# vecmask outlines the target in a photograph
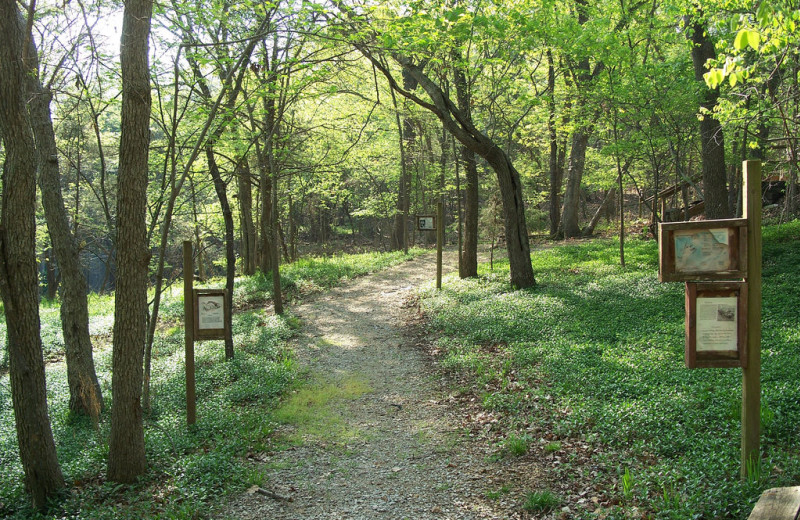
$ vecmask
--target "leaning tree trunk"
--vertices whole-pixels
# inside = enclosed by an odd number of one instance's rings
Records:
[[[227,196],[226,185],[220,173],[213,150],[213,145],[210,140],[206,147],[206,158],[209,169],[222,211],[225,229],[226,259],[226,304],[230,310],[232,307],[236,263],[234,247],[234,223],[231,208]],[[231,335],[225,335],[225,355],[228,360],[234,358],[234,348]],[[227,315],[226,319],[231,320],[232,312]],[[231,327],[230,322],[226,324],[229,331]]]
[[[486,154],[485,158],[496,174],[499,185],[503,203],[504,224],[511,275],[511,284],[518,288],[534,287],[536,283],[530,259],[530,252],[529,239],[524,214],[524,201],[522,195],[522,188],[519,174],[506,155],[499,147],[496,146]]]
[[[34,508],[43,509],[49,499],[66,486],[58,462],[48,413],[44,365],[40,332],[35,226],[36,190],[36,150],[25,107],[25,59],[23,22],[14,2],[0,2],[0,77],[0,130],[5,146],[5,158],[2,183],[2,210],[0,216],[0,288],[7,325],[7,345],[9,356],[9,376],[20,457],[25,475],[25,487],[31,495]]]
[[[118,242],[117,251],[117,286],[115,294],[115,315],[112,366],[112,386],[113,400],[108,462],[108,479],[115,482],[130,483],[146,471],[146,461],[141,400],[143,377],[143,362],[148,308],[147,289],[150,253],[148,248],[146,223],[149,143],[150,135],[149,125],[151,102],[148,59],[148,45],[152,12],[152,0],[127,0],[125,4],[121,45],[122,95],[121,128],[118,182],[117,217]]]
[[[29,48],[30,64],[27,84],[31,124],[35,137],[42,203],[49,233],[61,275],[61,303],[60,310],[67,368],[67,375],[70,399],[69,408],[72,412],[88,415],[96,419],[104,406],[101,389],[96,374],[89,331],[89,320],[87,296],[88,286],[80,265],[78,247],[71,232],[62,195],[58,156],[50,109],[51,92],[43,88],[38,78],[38,61],[35,47],[31,44]]]

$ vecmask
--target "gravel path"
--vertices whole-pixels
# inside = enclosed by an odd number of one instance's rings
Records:
[[[411,519],[418,520],[524,518],[519,502],[536,477],[536,470],[519,468],[505,459],[493,460],[495,449],[463,421],[467,413],[447,391],[424,349],[418,348],[419,328],[410,323],[418,311],[407,303],[415,288],[435,278],[435,256],[430,254],[376,274],[354,280],[292,310],[304,322],[294,346],[301,370],[308,372],[311,386],[341,393],[311,412],[320,417],[280,426],[279,437],[294,440],[290,448],[263,455],[257,462],[265,475],[262,483],[234,500],[225,512],[228,517],[239,519]]]

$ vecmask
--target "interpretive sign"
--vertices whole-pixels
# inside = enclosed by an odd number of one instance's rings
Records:
[[[226,290],[222,289],[196,289],[194,292],[194,338],[198,340],[225,339],[227,333],[226,326],[228,322],[226,316],[230,311],[226,305]]]
[[[436,230],[436,217],[431,215],[421,215],[417,217],[418,231],[432,231]]]
[[[659,280],[663,282],[676,281],[721,280],[732,280],[745,278],[747,271],[747,219],[723,219],[659,224]]]
[[[685,295],[686,303],[686,337],[685,360],[688,368],[711,367],[745,367],[747,362],[746,350],[747,344],[747,284],[743,282],[715,283],[697,283],[687,282]]]

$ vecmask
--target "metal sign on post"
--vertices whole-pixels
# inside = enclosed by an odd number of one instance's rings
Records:
[[[744,176],[744,218],[659,224],[659,281],[682,281],[686,283],[686,337],[685,360],[688,368],[715,367],[742,367],[742,404],[741,478],[746,479],[749,467],[759,460],[760,442],[761,300],[761,162],[746,160],[743,164]]]

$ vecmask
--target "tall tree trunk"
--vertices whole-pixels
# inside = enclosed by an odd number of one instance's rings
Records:
[[[581,237],[581,230],[579,225],[580,215],[580,188],[585,165],[585,160],[589,137],[589,131],[584,128],[576,128],[573,135],[567,175],[567,183],[565,191],[559,234],[566,238]]]
[[[0,119],[0,130],[5,146],[2,185],[2,208],[0,216],[0,291],[6,317],[9,360],[9,375],[20,457],[25,475],[26,488],[31,495],[34,508],[43,509],[49,499],[66,486],[58,462],[48,412],[40,326],[35,246],[36,170],[36,149],[25,106],[25,87],[26,75],[23,21],[14,2],[0,2]]]
[[[478,236],[479,206],[479,182],[476,155],[474,151],[461,144],[461,158],[464,165],[465,173],[464,247],[461,259],[462,263],[460,274],[461,278],[477,277],[477,258]],[[471,107],[472,103],[471,95],[465,73],[458,67],[454,69],[455,84],[458,103],[461,111],[470,123],[472,123]],[[457,62],[461,59],[460,55],[455,55]]]
[[[552,54],[552,50],[548,49],[547,53],[548,65],[548,88],[550,93],[548,104],[549,115],[548,120],[548,128],[550,143],[549,168],[549,204],[550,234],[551,238],[555,238],[558,234],[558,230],[561,216],[561,206],[560,195],[563,178],[563,170],[559,161],[559,146],[556,120],[555,79],[555,67]]]
[[[723,133],[720,122],[712,115],[719,96],[719,90],[706,88],[703,76],[706,71],[705,65],[708,60],[716,58],[714,44],[706,32],[703,24],[694,18],[691,25],[692,58],[696,80],[703,83],[701,94],[701,107],[705,112],[700,122],[703,187],[706,217],[710,219],[718,219],[730,217],[730,210],[728,204],[726,181],[725,156]]]
[[[60,310],[65,348],[68,384],[70,396],[69,408],[72,412],[88,415],[96,419],[104,406],[101,389],[96,374],[89,331],[89,320],[87,296],[88,289],[86,279],[81,269],[78,247],[70,229],[62,194],[57,150],[50,109],[51,92],[43,88],[38,78],[38,67],[37,51],[29,34],[29,49],[30,63],[27,83],[28,93],[28,107],[36,146],[42,203],[49,233],[59,268],[61,279],[61,303]]]
[[[112,388],[113,400],[108,463],[108,479],[117,482],[130,483],[146,471],[146,463],[141,400],[143,377],[143,357],[147,330],[147,289],[150,254],[146,238],[147,195],[151,97],[148,58],[148,45],[152,12],[152,0],[127,0],[124,9],[121,44],[122,100],[117,212],[117,288],[115,294],[115,315],[112,364]]]
[[[401,173],[398,186],[398,193],[391,237],[391,249],[408,251],[408,221],[410,205],[411,174],[414,158],[412,151],[416,140],[416,134],[413,121],[410,116],[406,115],[401,119],[398,105],[394,91],[391,91],[395,112],[395,118],[398,129],[401,167]],[[417,83],[411,75],[404,71],[402,74],[404,89],[412,90],[416,88]]]
[[[225,232],[226,258],[226,304],[231,311],[225,319],[231,319],[233,306],[232,307],[236,265],[234,246],[234,223],[231,208],[227,196],[226,185],[222,177],[214,154],[212,140],[206,146],[206,158],[209,169],[220,204],[224,222]],[[234,355],[234,348],[231,335],[225,335],[225,351],[226,359],[232,359]],[[231,323],[229,322],[226,327],[231,331]]]
[[[244,275],[251,275],[255,274],[256,268],[256,248],[257,236],[253,220],[252,205],[252,198],[251,177],[249,165],[246,158],[242,158],[237,166],[235,175],[237,180],[239,205],[240,227],[242,237],[241,244],[242,270]]]
[[[280,280],[280,250],[278,232],[279,219],[278,192],[278,180],[274,161],[270,166],[272,171],[271,180],[271,187],[272,195],[271,199],[272,211],[272,216],[270,228],[272,247],[270,253],[272,257],[273,302],[274,312],[277,315],[283,315],[283,301]],[[270,153],[270,160],[274,156]]]

